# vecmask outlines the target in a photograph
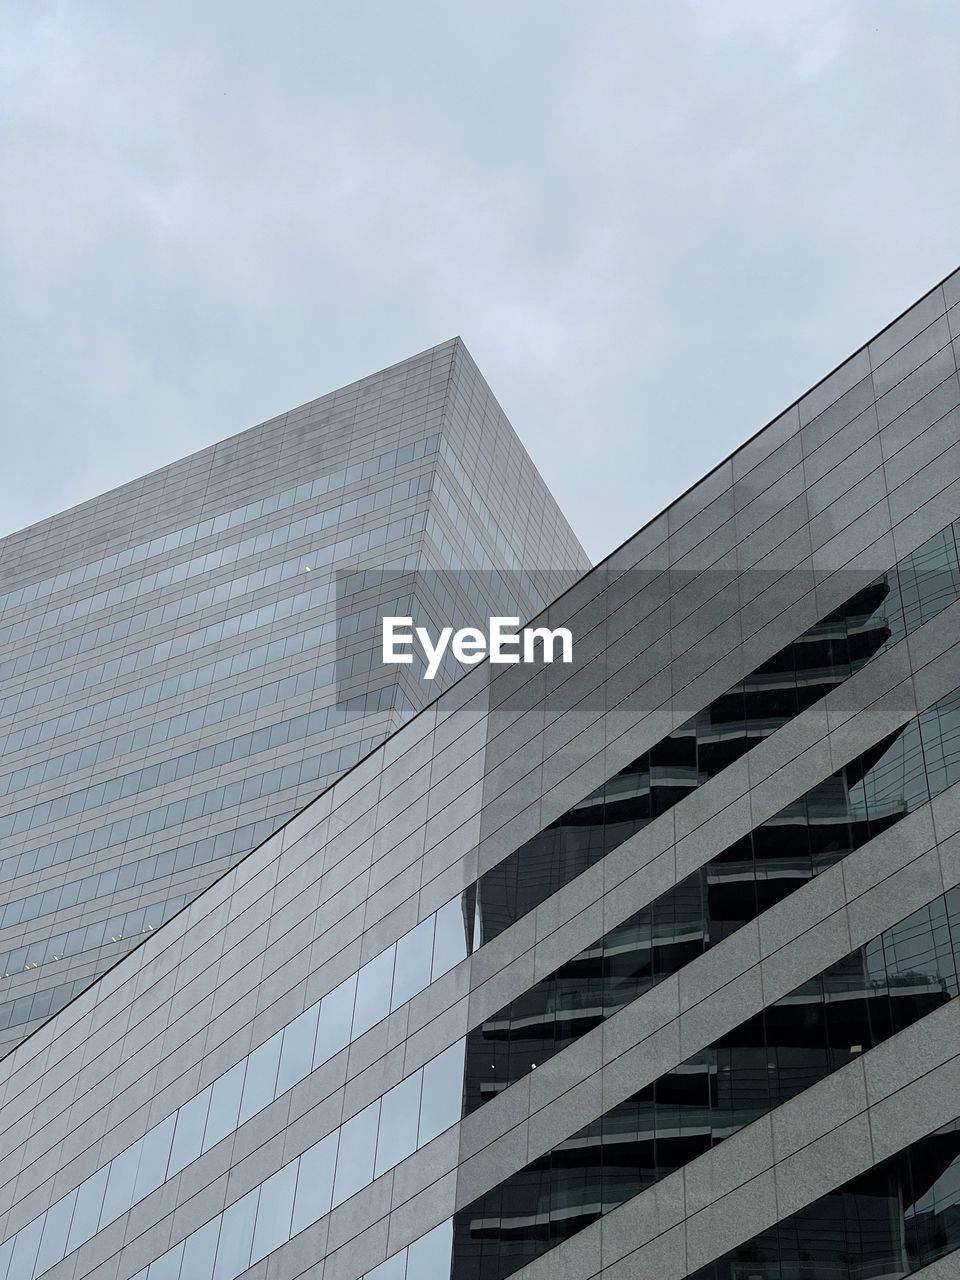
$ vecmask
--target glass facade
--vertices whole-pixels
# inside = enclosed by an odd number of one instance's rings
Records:
[[[861,1280],[867,1277],[900,1280],[960,1249],[960,1119],[949,1124],[857,1178],[691,1275],[689,1280]],[[960,1255],[955,1274],[960,1274]]]
[[[744,1127],[954,998],[960,989],[960,889],[954,889],[856,950],[603,1115],[456,1214],[453,1280],[501,1280]]]
[[[663,980],[874,837],[894,825],[960,779],[960,694],[957,690],[791,803],[640,911],[633,914],[489,1018],[468,1035],[465,1112],[471,1112]]]

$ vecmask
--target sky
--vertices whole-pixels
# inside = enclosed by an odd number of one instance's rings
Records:
[[[0,534],[11,532],[455,335],[461,335],[591,557],[602,557],[960,263],[960,10],[954,0],[592,0],[487,0],[455,4],[418,0],[184,0],[64,3],[6,0],[0,71]]]

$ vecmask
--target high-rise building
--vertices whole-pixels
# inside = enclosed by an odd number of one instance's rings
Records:
[[[0,1280],[556,1280],[957,1280],[960,1248],[960,271],[940,284],[544,610],[540,625],[571,630],[573,663],[473,667],[0,1061]]]
[[[449,660],[430,684],[411,668],[380,663],[380,619],[385,612],[433,621],[442,616],[533,615],[590,563],[463,345],[455,339],[0,541],[0,1053],[59,1008],[258,843],[450,682]]]

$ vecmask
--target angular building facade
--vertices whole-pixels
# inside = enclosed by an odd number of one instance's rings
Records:
[[[865,1280],[954,1280],[960,1262],[960,272],[949,277],[543,611],[542,624],[572,631],[573,664],[473,667],[0,1061],[0,1280],[501,1280]]]
[[[449,663],[430,686],[405,667],[385,667],[379,662],[380,619],[384,612],[433,619],[443,615],[533,614],[589,566],[585,555],[462,343],[455,339],[0,541],[0,1052],[15,1043],[200,892],[451,682]]]

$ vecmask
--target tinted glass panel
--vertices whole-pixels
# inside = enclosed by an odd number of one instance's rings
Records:
[[[333,1197],[333,1206],[340,1204],[372,1180],[373,1176],[380,1108],[380,1098],[343,1124],[341,1130]]]
[[[764,1114],[858,1057],[891,1035],[943,1006],[957,994],[960,959],[960,892],[953,891],[916,912],[748,1020],[579,1131],[461,1211],[455,1218],[455,1280],[500,1280]],[[430,1096],[425,1077],[423,1098]]]

